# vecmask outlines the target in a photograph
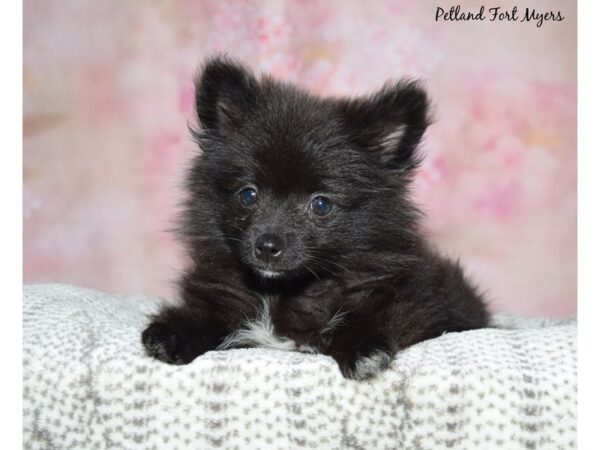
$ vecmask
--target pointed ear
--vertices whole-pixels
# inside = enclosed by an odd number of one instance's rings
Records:
[[[430,122],[429,113],[429,102],[426,94],[419,82],[402,80],[392,85],[387,85],[370,97],[354,99],[342,104],[342,114],[352,130],[352,135],[356,143],[369,151],[378,152],[380,160],[384,167],[391,170],[410,170],[418,166],[420,160],[416,150],[423,135]]]
[[[258,82],[251,72],[238,62],[223,56],[217,56],[207,60],[195,82],[195,99],[196,113],[204,130],[219,130],[225,127],[234,127],[239,126],[245,114],[254,102],[258,88]]]

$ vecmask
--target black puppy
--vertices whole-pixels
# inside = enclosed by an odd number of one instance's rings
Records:
[[[208,59],[196,83],[196,110],[202,130],[192,131],[203,153],[195,159],[188,178],[188,195],[180,233],[193,262],[180,283],[180,305],[165,307],[141,335],[148,354],[170,364],[186,364],[207,351],[236,347],[266,346],[289,350],[310,351],[332,355],[346,378],[367,379],[386,368],[396,352],[418,342],[449,332],[485,327],[489,317],[481,297],[466,279],[459,265],[438,255],[419,233],[419,213],[409,198],[409,184],[420,159],[415,151],[428,125],[428,98],[418,82],[402,81],[387,85],[372,96],[361,98],[317,98],[295,87],[264,76],[258,78],[240,64],[224,57]]]

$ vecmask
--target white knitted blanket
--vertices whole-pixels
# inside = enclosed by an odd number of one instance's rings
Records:
[[[360,382],[343,379],[332,357],[262,349],[250,349],[209,352],[186,366],[169,366],[144,355],[139,336],[147,321],[146,315],[158,306],[158,298],[116,296],[67,285],[28,285],[24,289],[24,440],[26,449],[293,449],[297,448],[318,449],[555,449],[576,448],[576,320],[523,319],[509,316],[495,316],[495,323],[502,327],[444,335],[409,348],[397,355],[390,369],[374,380]]]

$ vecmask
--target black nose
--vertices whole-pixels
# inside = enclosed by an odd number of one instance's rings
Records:
[[[265,262],[276,261],[281,257],[284,249],[284,244],[281,238],[273,234],[266,233],[260,236],[255,243],[254,250],[256,258]]]

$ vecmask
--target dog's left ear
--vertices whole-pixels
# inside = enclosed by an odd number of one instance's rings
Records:
[[[427,95],[419,82],[415,81],[401,81],[391,85],[387,85],[370,97],[354,99],[341,103],[342,114],[351,131],[352,137],[358,145],[371,151],[378,152],[381,163],[387,169],[404,171],[413,169],[418,165],[420,160],[416,150],[423,135],[430,122],[429,113],[429,101]]]

